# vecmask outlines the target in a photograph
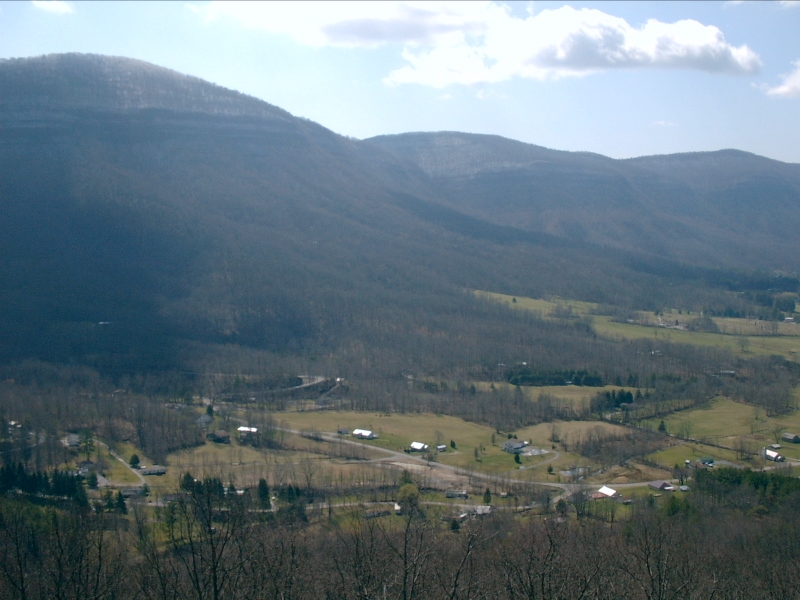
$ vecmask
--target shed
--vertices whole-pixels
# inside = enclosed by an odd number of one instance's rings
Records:
[[[447,446],[443,444],[440,444],[436,446],[437,451],[440,452],[446,452],[447,448]]]
[[[786,442],[793,443],[800,443],[800,436],[794,433],[783,433],[781,437],[782,440]]]
[[[341,427],[337,429],[337,434],[342,435],[347,435],[350,433],[348,428],[341,428]]]
[[[419,442],[412,442],[409,447],[410,451],[415,452],[422,452],[428,450],[429,446],[426,444]]]

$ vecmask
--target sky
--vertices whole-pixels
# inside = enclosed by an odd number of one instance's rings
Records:
[[[137,58],[255,96],[343,135],[359,138],[415,131],[458,131],[499,135],[555,149],[596,152],[615,158],[736,148],[787,162],[800,163],[800,2],[379,2],[271,2],[0,2],[0,59],[67,52],[94,53]]]

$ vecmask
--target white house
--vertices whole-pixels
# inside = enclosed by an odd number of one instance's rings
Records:
[[[768,448],[764,448],[762,452],[762,457],[768,460],[776,462],[782,462],[786,459],[777,452]]]
[[[426,444],[419,442],[412,442],[410,445],[410,450],[416,452],[422,452],[427,450],[429,446]]]

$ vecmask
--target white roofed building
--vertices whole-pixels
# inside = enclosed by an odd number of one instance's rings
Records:
[[[372,431],[363,429],[354,429],[352,433],[353,437],[361,439],[376,439],[377,437]]]

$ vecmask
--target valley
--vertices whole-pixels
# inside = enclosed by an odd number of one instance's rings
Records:
[[[794,543],[798,529],[800,436],[800,291],[796,255],[800,217],[800,166],[732,150],[617,160],[587,152],[562,152],[494,136],[449,132],[410,133],[357,140],[252,97],[139,60],[67,53],[0,63],[0,596],[50,598],[53,574],[106,582],[93,593],[75,583],[77,598],[518,598],[524,577],[563,581],[565,590],[526,598],[733,598],[753,571],[765,589],[796,581]],[[663,572],[680,574],[656,595],[634,586],[648,571],[654,546]],[[136,589],[122,590],[119,577],[134,581]],[[38,595],[20,592],[34,578]]]

